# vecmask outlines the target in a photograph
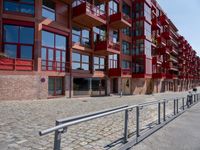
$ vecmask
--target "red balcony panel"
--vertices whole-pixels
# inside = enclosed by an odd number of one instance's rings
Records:
[[[162,64],[163,60],[162,58],[158,56],[154,56],[152,59],[152,63],[155,64]]]
[[[169,54],[169,51],[167,47],[159,47],[161,48],[156,48],[157,53],[160,54]]]
[[[24,60],[18,59],[4,58],[0,58],[0,70],[16,71],[33,71],[33,61],[31,60]]]
[[[167,15],[161,15],[159,19],[160,19],[160,20],[161,25],[165,26],[163,25],[169,25],[169,22],[166,16]]]
[[[115,29],[121,29],[129,27],[131,27],[132,23],[132,21],[130,17],[120,12],[118,12],[118,13],[110,15],[110,26]]]
[[[160,23],[158,19],[159,18],[155,18],[153,19],[152,20],[152,30],[158,30],[162,27],[160,27]]]
[[[96,42],[95,45],[95,52],[102,55],[113,54],[120,54],[120,45],[118,43],[114,43],[110,41],[98,41],[100,42]]]
[[[98,26],[106,24],[106,17],[104,13],[99,10],[100,9],[96,7],[87,2],[85,2],[73,8],[73,21],[78,24],[81,25],[91,28],[95,26]]]
[[[119,68],[113,68],[109,69],[109,71],[108,75],[109,73],[109,77],[117,77],[121,76],[121,69]]]
[[[154,73],[153,75],[152,73],[152,78],[157,79],[166,78],[166,74],[164,73]]]
[[[157,36],[157,41],[159,45],[166,46],[166,39],[162,38],[164,37],[159,36],[158,38]]]
[[[132,74],[131,69],[122,69],[121,72],[122,70],[122,75],[125,76],[131,76]]]
[[[97,0],[101,3],[106,3],[110,1],[111,0]],[[120,0],[118,0],[118,1],[119,1]]]
[[[171,31],[164,31],[161,35],[162,37],[168,40],[172,39],[170,32]]]

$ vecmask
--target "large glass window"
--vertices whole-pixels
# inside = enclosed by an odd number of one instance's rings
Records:
[[[144,40],[137,40],[134,42],[133,49],[133,54],[136,55],[144,55],[145,54],[144,51]]]
[[[94,42],[105,41],[106,39],[106,33],[105,28],[99,28],[95,27],[93,28],[94,36]]]
[[[148,58],[151,58],[151,44],[152,46],[151,42],[150,42],[146,40],[145,41],[145,53]]]
[[[114,68],[118,68],[118,58],[117,54],[113,54],[115,55],[109,55],[109,69]]]
[[[56,20],[55,7],[56,9],[55,4],[53,1],[49,0],[43,0],[42,11],[42,15],[43,17],[48,18],[54,21]]]
[[[4,38],[3,37],[4,47],[4,52],[8,57],[13,58],[29,59],[33,59],[33,53],[34,35],[34,29],[30,27],[19,26],[13,25],[4,25],[3,30],[4,34],[3,32]]]
[[[72,55],[72,69],[75,70],[84,70],[88,71],[89,69],[89,56],[87,55],[77,53],[73,52]]]
[[[149,23],[145,22],[144,23],[145,34],[144,35],[148,38],[146,39],[151,39],[152,34],[151,31],[151,25]]]
[[[144,58],[136,58],[133,63],[133,73],[137,74],[141,74],[145,73],[145,63],[144,65],[145,61]]]
[[[128,55],[132,54],[131,53],[130,44],[131,43],[124,41],[122,43],[122,50],[123,54]]]
[[[66,56],[67,42],[67,38],[64,36],[53,33],[46,31],[43,30],[42,33],[42,48],[41,52],[42,60],[42,70],[57,71],[59,71],[64,72],[66,69]]]
[[[130,69],[131,67],[130,66],[131,62],[126,60],[122,60],[122,68],[125,69]]]
[[[72,42],[78,44],[88,47],[91,47],[90,38],[90,34],[89,30],[83,29],[83,30],[79,28],[73,28],[72,31]]]
[[[104,71],[105,67],[105,59],[101,57],[94,57],[94,70],[97,71]]]
[[[118,11],[118,5],[114,0],[110,0],[112,1],[109,1],[109,15],[116,14]]]
[[[151,9],[148,5],[144,3],[144,15],[147,21],[150,22],[151,22]]]
[[[34,13],[34,0],[4,0],[3,2],[4,6],[4,10],[7,11],[21,13],[29,14],[33,15]]]

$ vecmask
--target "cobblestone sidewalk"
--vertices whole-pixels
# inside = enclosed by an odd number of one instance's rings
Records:
[[[90,98],[58,99],[51,100],[19,101],[5,101],[0,102],[0,150],[48,150],[52,149],[53,145],[53,134],[42,137],[39,138],[38,131],[44,129],[54,126],[56,119],[64,118],[73,116],[85,114],[91,112],[114,107],[122,105],[132,105],[144,102],[149,101],[157,100],[165,98],[172,98],[186,95],[186,92],[176,93],[169,92],[160,94],[150,95],[126,96],[120,98],[119,96],[107,97]],[[62,135],[64,137],[62,140],[62,146],[63,150],[92,150],[111,149],[115,149],[114,145],[119,145],[120,142],[115,140],[119,140],[123,134],[124,117],[124,113],[117,113],[117,114],[99,119],[80,124],[69,128],[67,133]],[[151,108],[146,108],[147,113],[142,113],[141,117],[147,122],[145,123],[150,122],[155,120],[157,110],[153,107]],[[130,115],[129,126],[129,133],[134,132],[135,120],[135,114],[134,110]]]

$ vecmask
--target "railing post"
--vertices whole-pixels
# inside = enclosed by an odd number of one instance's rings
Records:
[[[158,104],[158,124],[160,124],[161,123],[160,118],[160,101]]]
[[[166,101],[164,101],[163,104],[163,121],[166,121]]]
[[[136,108],[136,141],[137,139],[140,135],[140,132],[139,119],[140,114],[139,109],[140,109],[138,105]]]
[[[61,132],[57,130],[55,131],[54,144],[54,150],[60,150],[61,148]],[[58,123],[60,122],[56,121],[56,126],[60,124]]]
[[[174,98],[174,115],[176,115],[176,100]]]
[[[178,103],[179,99],[177,97],[176,103],[177,101],[177,108],[176,106],[177,110],[176,108],[177,111],[176,111],[178,115],[179,111],[178,108],[179,110],[178,106],[179,107]]]
[[[182,107],[184,111],[185,108],[184,105],[185,107],[184,102],[184,98],[182,98]]]
[[[190,104],[188,103],[190,103],[189,100],[190,100],[190,96],[188,94],[187,97],[186,104],[188,109]]]
[[[124,141],[122,142],[127,143],[128,135],[128,117],[129,119],[128,114],[128,110],[129,109],[125,110],[125,116],[124,129]]]

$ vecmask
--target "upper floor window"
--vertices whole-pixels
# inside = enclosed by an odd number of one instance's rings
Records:
[[[19,26],[13,25],[4,25],[3,29],[3,33],[4,37],[3,40],[4,48],[4,52],[8,57],[12,58],[29,59],[33,59],[33,54],[34,36],[34,29],[30,27]]]
[[[122,9],[124,14],[125,14],[130,17],[131,15],[131,9],[129,5],[128,5],[124,2],[123,1]]]
[[[123,41],[122,44],[122,50],[123,54],[128,55],[132,54],[131,53],[130,47],[130,43],[125,41]]]
[[[97,71],[103,71],[105,68],[105,59],[101,57],[94,57],[94,70]]]
[[[84,70],[88,71],[89,69],[89,55],[85,55],[83,54],[73,52],[72,55],[72,69],[77,70]]]
[[[77,28],[73,27],[72,32],[72,42],[75,43],[79,43],[79,44],[84,46],[89,47],[91,46],[90,37],[90,32],[89,30]]]
[[[93,28],[94,36],[94,42],[105,41],[106,39],[106,32],[104,28],[99,28],[95,27]]]
[[[5,0],[3,1],[4,7],[4,9],[5,11],[14,12],[28,14],[34,15],[34,0]]]
[[[42,60],[42,70],[47,70],[52,71],[52,70],[56,71],[60,71],[64,72],[66,68],[66,56],[67,42],[67,38],[64,36],[53,33],[52,32],[42,31],[42,48],[41,52]]]
[[[130,68],[131,62],[126,60],[122,60],[122,68],[125,69],[130,69],[131,67]]]
[[[109,1],[109,15],[116,14],[118,11],[118,5],[114,0],[110,0],[112,1]]]
[[[109,55],[109,68],[117,68],[118,66],[118,58],[117,54],[113,54],[115,55]]]
[[[56,16],[55,12],[56,6],[54,2],[50,0],[43,0],[42,12],[42,16],[46,18],[48,18],[54,21],[56,20]]]

